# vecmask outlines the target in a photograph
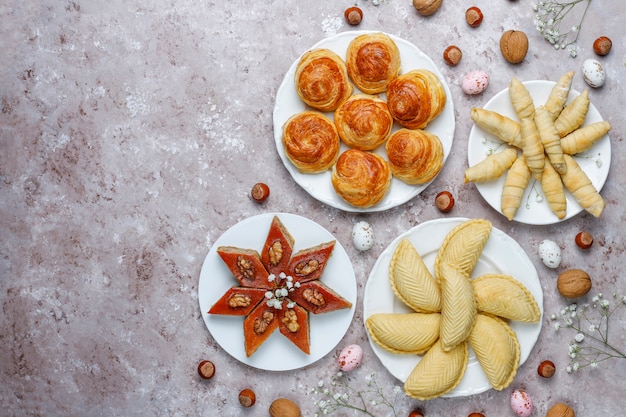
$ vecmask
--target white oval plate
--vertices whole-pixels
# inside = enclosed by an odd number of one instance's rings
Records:
[[[525,192],[522,203],[513,220],[521,223],[533,225],[547,225],[564,221],[580,213],[583,209],[572,195],[566,190],[566,201],[567,207],[566,216],[562,219],[558,219],[550,209],[543,193],[540,183],[533,178]],[[601,190],[607,178],[611,160],[611,146],[608,134],[583,153],[573,156],[597,190]],[[469,166],[473,166],[485,158],[489,149],[497,147],[502,141],[473,124],[468,141],[468,160]],[[499,178],[491,181],[475,183],[476,187],[481,195],[490,206],[501,214],[501,192],[505,179],[504,175]],[[484,105],[485,109],[497,112],[514,120],[519,120],[510,101],[508,88],[499,92]],[[523,83],[533,99],[535,106],[543,105],[547,99],[555,83],[554,81],[534,80]],[[604,120],[592,102],[585,120],[585,125]],[[568,98],[568,102],[581,93],[571,89]]]
[[[391,259],[398,244],[402,239],[408,238],[432,273],[436,255],[447,234],[455,227],[468,219],[462,218],[446,218],[423,222],[394,239],[378,258],[371,272],[364,291],[364,320],[376,313],[408,313],[412,311],[395,296],[390,286],[388,270]],[[489,239],[475,268],[472,273],[472,278],[486,273],[507,274],[517,279],[533,294],[543,314],[543,292],[535,267],[519,244],[505,233],[494,227]],[[470,347],[468,367],[462,380],[458,386],[443,397],[456,397],[474,395],[492,388]],[[421,359],[421,355],[400,355],[391,353],[381,348],[370,339],[370,345],[382,363],[394,377],[404,382]],[[520,366],[524,363],[530,354],[537,340],[541,330],[541,320],[537,323],[524,323],[513,321],[508,322],[517,335],[521,351]]]
[[[224,350],[241,362],[259,369],[274,371],[281,371],[297,369],[313,363],[331,351],[341,340],[350,326],[354,314],[357,295],[356,279],[353,268],[347,253],[336,238],[322,226],[306,218],[292,214],[282,213],[266,213],[245,219],[232,227],[216,240],[205,259],[200,274],[198,289],[199,302],[205,324],[213,337]],[[274,332],[258,349],[251,357],[247,357],[244,346],[243,323],[244,317],[213,315],[207,313],[211,306],[230,288],[239,284],[217,253],[217,247],[224,245],[230,245],[242,248],[262,250],[272,219],[276,214],[295,239],[294,253],[301,249],[308,248],[325,242],[336,241],[332,254],[320,279],[325,284],[352,303],[352,308],[323,314],[309,314],[310,326],[310,355],[305,354],[278,331]]]
[[[294,180],[313,197],[326,204],[345,211],[354,212],[374,212],[383,211],[401,205],[419,194],[433,181],[420,185],[408,185],[399,180],[394,178],[387,194],[377,205],[366,209],[356,207],[349,204],[339,197],[332,186],[330,170],[319,174],[304,174],[298,171],[288,159],[285,154],[282,142],[282,128],[287,119],[293,115],[309,109],[301,100],[297,94],[294,84],[295,71],[300,57],[290,67],[277,91],[273,116],[274,134],[277,150],[283,163]],[[426,130],[438,136],[442,143],[444,150],[444,163],[451,150],[455,128],[454,106],[450,90],[443,76],[432,60],[417,47],[411,43],[393,35],[389,35],[398,46],[401,57],[401,72],[405,73],[410,70],[422,68],[430,70],[438,76],[446,92],[447,100],[443,112],[427,126]],[[375,33],[368,31],[351,31],[338,34],[317,43],[310,49],[325,48],[332,50],[345,60],[347,47],[355,37],[365,33]],[[387,159],[384,147],[382,145],[374,151]],[[324,113],[333,121],[333,112]],[[346,145],[341,143],[341,152],[348,149]],[[394,131],[399,129],[398,125],[394,124]],[[356,87],[354,93],[359,93]]]

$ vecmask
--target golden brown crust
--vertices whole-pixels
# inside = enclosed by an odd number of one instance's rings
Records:
[[[337,194],[348,203],[356,207],[367,208],[375,205],[384,197],[390,187],[392,176],[388,163],[379,155],[369,152],[356,149],[349,149],[341,154],[333,167],[331,176],[332,184]]]
[[[422,129],[442,112],[445,106],[447,97],[443,85],[437,76],[433,73],[424,69],[411,71],[398,77],[389,84],[387,91],[387,101],[389,109],[395,121],[406,128],[413,129]]]
[[[375,94],[384,92],[391,81],[397,77],[400,71],[401,62],[399,49],[393,40],[387,35],[383,33],[371,33],[358,36],[351,41],[347,49],[346,63],[349,76],[357,87],[363,92],[369,94]]]
[[[324,112],[333,111],[353,93],[353,87],[349,80],[346,65],[339,55],[327,49],[315,49],[307,52],[302,56],[296,68],[294,80],[297,94],[305,103],[313,108]]]
[[[408,184],[424,184],[435,178],[442,168],[444,163],[444,151],[441,142],[437,136],[425,130],[417,130],[401,129],[392,134],[387,142],[386,147],[387,154],[391,170],[394,176]]]
[[[350,147],[362,150],[373,150],[386,141],[391,133],[393,125],[393,119],[389,111],[385,101],[376,96],[361,94],[357,94],[344,101],[334,113],[334,122],[340,137],[343,142]]]
[[[283,135],[282,140],[286,156],[300,172],[308,174],[320,173],[329,169],[336,161],[339,155],[340,140],[334,124],[330,119],[323,114],[315,111],[306,111],[294,115],[289,118],[283,127]]]

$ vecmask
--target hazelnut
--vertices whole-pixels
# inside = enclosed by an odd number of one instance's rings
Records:
[[[424,414],[419,410],[412,410],[408,416],[409,417],[424,417]]]
[[[360,24],[362,20],[363,16],[363,14],[362,10],[358,7],[350,7],[345,10],[344,15],[345,18],[347,22],[351,25],[355,26]]]
[[[504,32],[500,40],[500,46],[501,52],[506,61],[512,64],[516,64],[523,61],[528,51],[528,37],[523,31],[509,30]]]
[[[537,371],[540,376],[544,378],[551,378],[555,373],[556,368],[553,362],[549,360],[543,360],[539,365]]]
[[[577,234],[575,238],[575,242],[578,247],[582,249],[588,249],[592,246],[593,242],[593,237],[590,233],[583,231]]]
[[[301,413],[300,408],[293,402],[287,399],[283,398],[278,398],[272,402],[269,408],[270,417],[300,417]]]
[[[570,407],[563,403],[557,403],[550,408],[547,413],[545,417],[575,417],[575,413]]]
[[[213,363],[208,360],[204,360],[199,363],[197,370],[199,375],[204,379],[210,379],[214,376],[215,372],[215,367]]]
[[[251,194],[252,199],[259,203],[263,202],[269,197],[270,193],[269,187],[266,184],[262,183],[257,183],[252,187]]]
[[[440,7],[442,3],[442,0],[413,0],[413,5],[419,14],[423,16],[429,16],[435,13]]]
[[[596,54],[600,56],[604,56],[608,54],[610,51],[612,47],[612,43],[611,39],[605,36],[601,36],[594,41],[593,45],[593,49]]]
[[[458,47],[454,45],[450,45],[445,49],[443,54],[443,58],[446,63],[451,66],[456,66],[460,61],[462,57],[462,51]]]
[[[481,25],[483,19],[483,15],[481,11],[478,7],[474,6],[471,7],[467,9],[465,14],[466,20],[469,26],[474,28],[480,26],[480,23]]]
[[[244,407],[250,407],[254,405],[256,400],[256,396],[254,392],[250,389],[244,389],[239,393],[239,397],[238,397],[240,404]]]
[[[557,279],[557,290],[563,297],[570,298],[577,298],[586,294],[592,288],[592,282],[589,275],[585,271],[578,269],[570,269],[560,274]]]
[[[446,213],[452,210],[454,203],[454,199],[451,193],[447,191],[442,191],[436,195],[435,202],[436,206],[441,212]]]

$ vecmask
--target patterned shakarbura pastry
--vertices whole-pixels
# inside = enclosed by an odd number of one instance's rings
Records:
[[[441,324],[440,334],[441,346],[444,351],[449,351],[460,343],[466,340],[472,329],[476,315],[476,304],[472,287],[470,280],[459,270],[454,266],[448,263],[441,264],[441,272],[439,279],[441,286],[442,297]]]
[[[476,316],[475,324],[469,336],[469,343],[475,353],[476,357],[493,388],[497,390],[501,390],[509,386],[513,380],[517,372],[521,355],[519,342],[515,333],[505,321],[494,316],[486,315],[481,313]]]
[[[441,396],[453,390],[461,381],[465,373],[469,357],[468,345],[467,341],[462,342],[452,349],[448,351],[444,351],[439,340],[432,346],[415,367],[405,382],[404,387],[405,393],[409,396],[421,400],[427,400]]]
[[[417,312],[436,312],[441,310],[441,302],[440,289],[424,262],[422,258],[408,239],[402,239],[398,244],[391,259],[389,269],[389,279],[392,290],[397,297],[405,304]]]
[[[400,354],[423,354],[438,340],[441,318],[440,313],[377,313],[367,318],[366,323],[366,328],[370,336],[377,345],[390,352]]]
[[[482,219],[471,219],[462,223],[449,232],[439,250],[435,262],[435,277],[439,279],[441,265],[444,263],[452,264],[468,278],[476,265],[489,238],[492,228],[492,224],[488,220]]]
[[[517,280],[510,276],[502,274],[486,274],[471,280],[478,311],[495,315],[507,319],[523,322],[532,323],[536,323],[540,320],[541,312],[539,307],[534,297],[526,287]]]

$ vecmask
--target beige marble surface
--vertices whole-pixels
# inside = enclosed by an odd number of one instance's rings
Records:
[[[341,347],[355,342],[365,348],[365,363],[349,376],[356,389],[366,389],[366,376],[373,372],[388,396],[399,383],[384,369],[369,346],[363,324],[362,291],[377,257],[397,235],[424,221],[449,216],[485,218],[517,240],[534,263],[543,285],[545,314],[539,341],[509,388],[462,398],[446,398],[423,402],[399,396],[396,416],[405,416],[416,406],[428,416],[464,416],[477,411],[489,416],[513,416],[507,401],[512,390],[523,388],[534,398],[537,417],[559,400],[571,404],[578,416],[622,416],[626,360],[615,360],[569,375],[567,345],[574,334],[554,331],[550,315],[567,302],[555,292],[556,275],[567,268],[582,268],[592,276],[594,288],[580,303],[597,293],[626,295],[624,276],[625,161],[623,150],[626,42],[624,2],[592,1],[579,37],[580,53],[575,59],[555,49],[535,31],[530,0],[475,1],[486,16],[480,28],[470,29],[463,19],[467,2],[446,0],[435,16],[419,17],[408,0],[357,1],[365,16],[358,29],[381,30],[409,40],[434,59],[450,88],[457,122],[452,151],[442,172],[424,192],[401,206],[379,213],[358,214],[340,211],[318,202],[293,181],[279,158],[273,136],[272,115],[276,91],[286,71],[298,56],[321,39],[356,28],[346,25],[342,13],[353,1],[119,1],[6,1],[0,4],[0,299],[0,416],[132,416],[265,416],[271,401],[280,396],[294,400],[308,417],[316,413],[311,389],[336,371],[336,357]],[[340,343],[318,362],[297,371],[263,372],[236,361],[217,344],[205,326],[198,302],[198,280],[203,260],[217,238],[235,223],[259,213],[284,212],[306,216],[329,230],[346,249],[356,272],[358,296],[354,320]],[[555,80],[566,71],[577,71],[572,87],[580,91],[586,87],[580,73],[583,60],[595,57],[590,44],[601,34],[613,39],[613,52],[600,59],[609,78],[604,88],[589,90],[591,101],[611,124],[611,170],[602,194],[608,205],[599,220],[583,213],[559,225],[531,226],[507,221],[484,202],[473,184],[463,184],[471,106],[482,106],[512,78]],[[530,50],[523,64],[505,64],[497,47],[500,34],[507,29],[524,30],[530,38]],[[489,71],[492,83],[484,94],[470,97],[460,91],[462,75],[477,67]],[[537,245],[544,239],[556,240],[563,252],[563,263],[558,270],[548,270],[537,257]],[[360,253],[352,246],[351,229],[359,219],[373,226],[376,238],[372,250]],[[433,206],[434,195],[447,188],[458,201],[453,212],[445,216]],[[612,319],[612,343],[626,350],[626,317],[623,311]],[[465,55],[457,67],[447,67],[440,57],[446,45],[459,44]],[[250,188],[260,180],[271,186],[271,197],[262,206],[249,200]],[[248,386],[257,391],[257,405],[243,411],[237,400],[238,391]],[[213,380],[201,381],[195,369],[201,359],[211,359],[218,368]],[[588,252],[578,250],[573,237],[582,229],[592,232],[596,242]],[[537,364],[551,358],[557,365],[557,376],[545,381],[536,375]],[[375,416],[391,415],[388,409],[374,407]],[[360,415],[343,410],[335,415]]]

